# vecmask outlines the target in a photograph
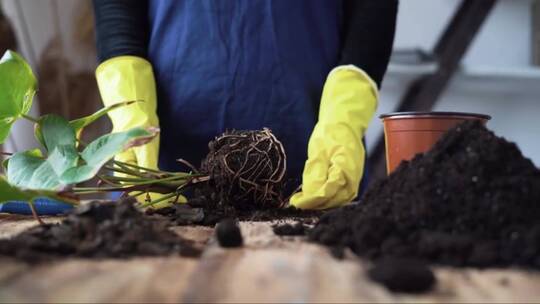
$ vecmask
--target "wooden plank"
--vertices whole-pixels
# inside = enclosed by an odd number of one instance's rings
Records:
[[[10,214],[0,213],[0,238],[7,238],[12,236],[28,228],[38,225],[38,223],[31,217],[23,215]],[[60,221],[62,219],[59,217],[50,217],[42,216],[41,219],[46,223],[55,223]]]
[[[484,271],[467,269],[435,268],[438,284],[434,291],[423,295],[410,295],[391,293],[381,286],[370,281],[365,274],[370,264],[347,252],[346,259],[339,261],[330,256],[326,248],[305,242],[302,237],[279,237],[273,234],[270,223],[241,223],[246,246],[239,249],[224,249],[219,247],[213,237],[213,229],[206,227],[178,227],[173,229],[183,236],[208,245],[202,257],[198,260],[179,257],[149,258],[139,258],[128,260],[100,260],[68,259],[56,263],[31,266],[5,259],[0,260],[0,302],[224,302],[411,302],[535,302],[540,301],[540,273],[514,270],[490,270]],[[6,235],[6,223],[0,222],[0,232]],[[23,219],[18,219],[19,223],[27,224]]]
[[[181,297],[188,279],[198,260],[175,257],[170,258],[141,258],[124,261],[116,260],[105,260],[99,261],[71,259],[58,263],[36,266],[0,282],[0,302],[44,302],[48,303],[69,302],[121,302],[125,303],[144,302],[174,302]]]
[[[420,295],[411,295],[390,293],[383,287],[370,281],[365,275],[370,263],[357,258],[350,251],[345,260],[339,261],[330,256],[326,249],[314,244],[300,242],[301,238],[288,238],[282,239],[272,234],[268,223],[243,223],[242,228],[246,237],[246,248],[227,250],[211,245],[190,278],[191,284],[181,300],[187,302],[221,302],[232,303],[255,302],[387,302],[413,302],[491,302],[540,301],[540,291],[534,286],[540,286],[540,273],[512,270],[493,270],[483,271],[467,269],[454,269],[437,267],[435,271],[439,281],[435,291]]]

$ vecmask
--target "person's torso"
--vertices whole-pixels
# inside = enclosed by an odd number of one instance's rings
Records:
[[[270,128],[284,144],[288,159],[289,176],[299,180],[307,154],[307,144],[316,120],[319,100],[327,74],[338,62],[341,32],[342,1],[312,0],[156,0],[150,2],[151,33],[149,47],[149,57],[154,67],[158,89],[158,108],[162,133],[160,164],[161,169],[176,170],[174,160],[182,157],[197,166],[207,152],[207,143],[226,130],[236,129],[240,130]]]

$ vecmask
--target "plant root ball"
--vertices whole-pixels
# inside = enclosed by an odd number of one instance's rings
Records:
[[[286,155],[282,144],[267,128],[257,131],[237,131],[227,132],[209,143],[209,154],[203,162],[200,171],[210,176],[209,185],[217,196],[216,200],[223,204],[231,206],[237,209],[264,209],[281,207],[284,203],[282,199],[282,187],[286,169]]]

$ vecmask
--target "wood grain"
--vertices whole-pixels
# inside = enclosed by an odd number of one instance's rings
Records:
[[[31,266],[7,259],[0,260],[0,302],[45,302],[49,303],[70,302],[225,302],[231,303],[252,302],[404,302],[540,302],[540,273],[515,270],[486,270],[435,268],[438,283],[434,291],[421,295],[410,295],[390,293],[383,287],[368,280],[365,273],[370,263],[360,260],[349,252],[343,261],[335,260],[323,247],[303,241],[301,237],[278,237],[273,234],[270,223],[240,223],[246,245],[240,249],[221,249],[212,237],[213,229],[206,227],[176,227],[172,230],[207,247],[201,259],[177,257],[151,258],[138,258],[124,261],[111,259],[96,261],[77,259],[68,259],[57,263]],[[0,236],[5,237],[35,224],[26,218],[0,216]]]

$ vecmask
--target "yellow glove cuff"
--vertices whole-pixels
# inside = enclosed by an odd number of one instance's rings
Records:
[[[365,71],[353,65],[344,65],[334,68],[328,75],[323,91],[319,114],[319,119],[334,121],[345,120],[358,126],[362,129],[358,134],[362,137],[377,108],[379,98],[377,85]],[[349,117],[349,115],[354,115],[354,117]]]
[[[114,131],[124,131],[131,128],[139,126],[159,126],[159,122],[156,114],[157,104],[155,80],[151,64],[146,60],[142,58],[134,56],[119,56],[108,60],[99,65],[96,71],[96,77],[99,89],[104,105],[107,106],[125,101],[134,100],[140,101],[129,106],[123,107],[110,112],[109,115],[112,121]]]

